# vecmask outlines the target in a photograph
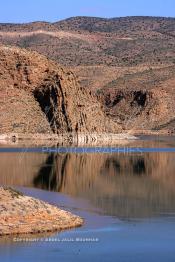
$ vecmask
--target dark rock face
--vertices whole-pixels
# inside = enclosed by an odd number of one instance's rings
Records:
[[[174,113],[173,92],[167,91],[163,89],[159,90],[160,89],[155,88],[148,90],[143,89],[143,90],[138,89],[138,90],[133,89],[129,90],[114,88],[116,89],[105,89],[99,98],[104,105],[107,115],[113,118],[117,123],[122,125],[124,130],[125,129],[147,130],[151,129],[156,130],[167,129],[167,132],[173,132],[174,118]]]
[[[107,131],[114,132],[121,130],[119,126],[109,119],[107,120],[100,104],[95,97],[78,85],[76,78],[73,73],[65,70],[57,64],[34,52],[30,52],[23,49],[1,46],[0,49],[0,75],[1,108],[0,123],[1,121],[0,133],[7,133],[11,132],[24,133],[53,133],[76,132],[103,132]]]

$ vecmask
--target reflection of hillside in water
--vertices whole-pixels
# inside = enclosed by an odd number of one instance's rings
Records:
[[[18,153],[0,153],[0,185],[8,185],[29,186],[33,186],[33,180],[34,178],[38,173],[39,168],[44,165],[47,159],[47,155],[45,154],[31,153],[26,153],[24,147],[24,152]]]
[[[157,213],[175,212],[175,153],[162,153],[147,153],[138,155],[134,154],[109,154],[105,153],[73,154],[74,153],[64,154],[20,153],[0,153],[0,185],[14,185],[35,187],[64,193],[88,199],[96,206],[103,209],[106,214],[116,215],[119,217],[134,217],[151,216]],[[163,147],[174,146],[174,140],[163,143],[151,141],[138,141],[133,142],[133,146],[158,147]]]
[[[156,215],[156,213],[175,212],[175,176],[174,172],[175,168],[174,153],[148,153],[140,155],[108,154],[97,154],[50,154],[47,159],[46,164],[39,171],[34,180],[34,186],[42,188],[61,192],[76,196],[87,198],[98,207],[102,208],[106,214],[121,216],[134,217]]]

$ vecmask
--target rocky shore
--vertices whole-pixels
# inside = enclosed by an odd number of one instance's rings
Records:
[[[137,138],[137,137],[131,134],[127,133],[116,134],[110,133],[66,133],[58,135],[56,134],[22,134],[13,133],[9,134],[6,134],[0,135],[0,144],[7,145],[22,145],[26,147],[27,145],[34,146],[72,146],[70,145],[79,146],[96,146],[113,145],[124,144],[127,142],[138,139]]]
[[[68,212],[60,209],[47,203],[31,197],[25,196],[21,193],[11,188],[6,188],[0,187],[0,236],[16,234],[31,234],[51,232],[58,231],[80,226],[83,224],[83,219]]]

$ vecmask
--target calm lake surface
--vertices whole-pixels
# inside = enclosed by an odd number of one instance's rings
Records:
[[[175,261],[175,137],[143,137],[139,141],[124,141],[111,149],[107,147],[100,148],[83,148],[70,147],[61,151],[60,148],[40,150],[31,146],[29,151],[26,147],[18,147],[14,145],[9,148],[4,145],[0,145],[0,185],[7,185],[14,186],[27,194],[38,198],[82,216],[85,220],[85,224],[79,228],[58,233],[47,238],[47,236],[37,236],[37,242],[14,242],[13,237],[0,239],[0,261],[56,261],[60,260],[65,261],[114,261]]]

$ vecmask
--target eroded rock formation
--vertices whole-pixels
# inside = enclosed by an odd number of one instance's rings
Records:
[[[173,125],[170,129],[169,124],[173,122],[174,116],[174,96],[173,92],[166,89],[153,88],[149,90],[136,88],[126,89],[120,89],[114,88],[113,90],[107,89],[104,92],[101,96],[102,104],[103,102],[106,112],[106,114],[114,119],[117,123],[122,125],[123,129],[132,130],[156,130],[160,131],[164,128],[168,132],[174,132]]]
[[[0,51],[0,108],[1,112],[0,117],[0,133],[8,133],[12,132],[19,133],[51,133],[78,132],[117,132],[121,130],[120,126],[113,122],[110,118],[106,118],[101,105],[91,93],[78,85],[77,80],[73,73],[67,71],[54,62],[47,59],[47,58],[36,53],[13,47],[1,46]]]

